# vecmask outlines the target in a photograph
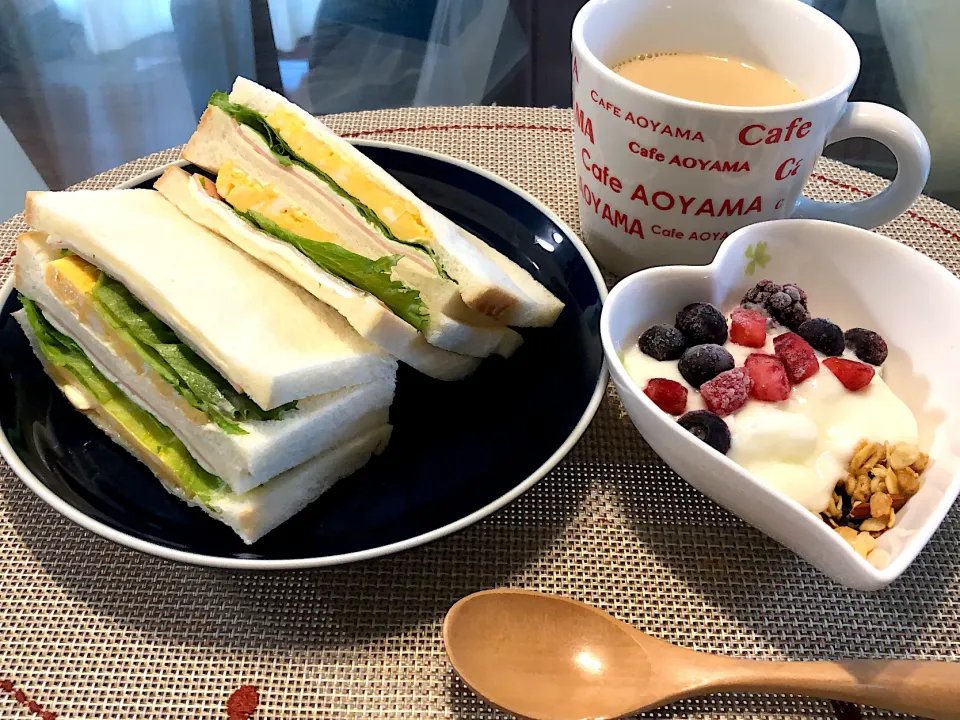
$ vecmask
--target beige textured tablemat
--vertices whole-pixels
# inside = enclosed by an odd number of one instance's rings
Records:
[[[10,684],[59,718],[226,718],[226,699],[242,684],[256,685],[262,698],[255,718],[499,718],[464,688],[446,664],[440,634],[442,616],[455,599],[479,589],[510,585],[561,593],[594,603],[664,639],[698,649],[760,658],[909,657],[960,659],[960,516],[953,510],[918,560],[892,588],[870,595],[846,591],[691,489],[660,462],[608,397],[582,441],[556,470],[499,515],[432,545],[378,561],[327,570],[275,573],[238,573],[181,566],[126,550],[71,525],[30,493],[3,464],[0,474],[0,718],[40,717],[18,703]],[[413,109],[342,115],[328,120],[339,132],[438,150],[485,167],[525,188],[577,228],[570,110],[477,108]],[[778,696],[725,695],[684,702],[649,716],[679,718],[834,718],[830,702]],[[881,231],[934,257],[956,273],[960,265],[960,213],[933,200],[921,199],[912,211]],[[806,193],[821,200],[847,200],[883,189],[883,180],[834,162],[822,161]],[[169,151],[139,160],[82,184],[106,188],[176,157]],[[0,259],[7,273],[13,239],[23,226],[15,219],[0,226]],[[888,716],[863,708],[864,717]]]

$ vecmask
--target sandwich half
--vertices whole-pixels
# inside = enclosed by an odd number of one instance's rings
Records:
[[[421,319],[422,304],[416,292],[391,279],[391,265],[372,260],[331,244],[324,244],[301,238],[289,242],[266,232],[240,215],[218,195],[214,182],[202,175],[192,175],[178,167],[171,165],[155,183],[155,189],[192,220],[219,234],[256,259],[289,279],[340,313],[360,335],[420,372],[441,380],[460,380],[474,371],[481,361],[477,358],[444,350],[428,343],[417,327]],[[300,248],[306,250],[314,260],[307,259]]]
[[[48,373],[76,406],[153,470],[168,489],[228,524],[250,543],[297,512],[334,482],[359,467],[384,446],[389,435],[388,413],[395,389],[396,360],[359,336],[336,312],[267,269],[218,236],[191,222],[154,190],[121,190],[29,194],[25,219],[39,231],[20,236],[14,273],[25,308],[18,318]]]
[[[562,303],[520,267],[441,215],[321,122],[281,96],[239,77],[230,95],[215,93],[196,131],[181,156],[217,176],[217,192],[226,202],[269,233],[276,226],[310,240],[334,243],[371,259],[396,258],[393,277],[419,293],[430,320],[422,328],[431,344],[482,357],[481,330],[499,326],[544,326],[552,324],[563,308]],[[462,325],[474,328],[472,336]]]

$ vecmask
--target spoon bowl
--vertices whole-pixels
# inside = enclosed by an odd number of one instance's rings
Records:
[[[587,717],[619,717],[636,707],[636,688],[649,684],[652,672],[648,648],[638,641],[634,629],[598,610],[564,598],[520,591],[482,593],[462,599],[449,612],[444,627],[444,641],[451,661],[466,684],[493,704],[523,717],[547,717],[575,720]],[[560,700],[557,688],[563,688],[561,706],[553,707],[553,699]]]
[[[775,662],[738,659],[686,650],[648,635],[598,609],[566,598],[521,590],[490,590],[464,597],[449,610],[444,623],[443,636],[448,657],[465,684],[491,704],[515,715],[533,720],[571,720],[617,718],[711,692],[759,692],[809,695],[866,704],[940,720],[960,720],[960,664],[909,660],[855,660],[832,662]]]

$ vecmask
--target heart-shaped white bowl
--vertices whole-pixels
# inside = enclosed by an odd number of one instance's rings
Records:
[[[840,224],[810,220],[783,220],[759,223],[737,231],[725,241],[711,266],[672,266],[643,270],[624,279],[611,291],[602,311],[601,336],[612,379],[629,416],[648,443],[680,477],[721,505],[792,550],[832,578],[853,589],[873,590],[885,587],[905,571],[941,523],[960,489],[960,281],[941,265],[914,250],[875,233]],[[843,328],[858,326],[877,330],[889,344],[883,379],[917,416],[921,445],[934,461],[924,475],[924,486],[898,513],[896,526],[879,538],[877,545],[890,555],[885,567],[874,567],[815,515],[690,434],[651,402],[624,369],[622,355],[652,323],[672,322],[677,311],[690,302],[709,301],[725,311],[738,304],[746,290],[765,277],[779,283],[795,282],[807,291],[812,315],[831,318]]]

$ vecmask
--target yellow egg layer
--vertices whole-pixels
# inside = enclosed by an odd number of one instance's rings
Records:
[[[336,242],[336,235],[323,228],[311,219],[300,209],[283,200],[275,189],[252,178],[228,160],[221,167],[217,177],[216,186],[219,193],[229,204],[239,211],[244,212],[252,210],[258,212],[284,229],[308,239],[320,242]]]
[[[267,115],[266,121],[295,152],[334,179],[344,190],[374,211],[398,239],[406,241],[420,241],[431,238],[431,233],[425,225],[416,206],[411,202],[385,187],[323,140],[310,133],[303,120],[288,110],[280,108]]]

